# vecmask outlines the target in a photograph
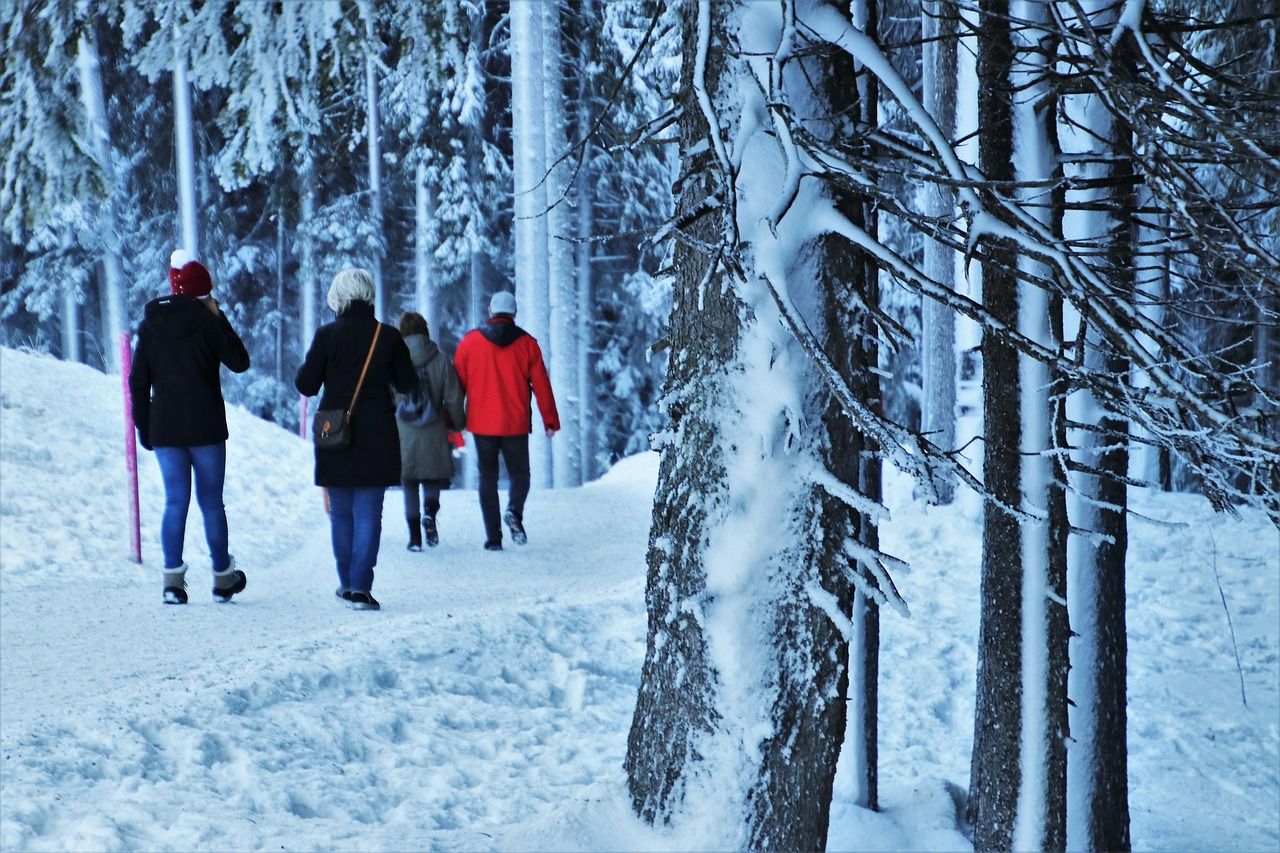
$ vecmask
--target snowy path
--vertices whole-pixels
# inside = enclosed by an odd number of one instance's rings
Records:
[[[6,770],[3,848],[65,846],[76,848],[319,847],[490,846],[501,833],[617,774],[623,740],[612,729],[634,701],[634,681],[644,640],[640,581],[644,501],[600,487],[566,495],[546,494],[530,503],[530,545],[496,554],[484,552],[473,492],[446,494],[442,546],[419,555],[403,551],[398,493],[389,493],[376,591],[385,605],[379,614],[345,610],[334,598],[326,530],[318,524],[296,552],[266,568],[239,556],[252,584],[233,604],[221,605],[198,593],[185,608],[159,606],[153,572],[116,567],[128,580],[77,585],[31,606],[18,596],[3,597]],[[59,788],[75,808],[39,804],[40,791]],[[536,519],[559,519],[540,534]],[[588,555],[580,553],[582,541],[597,543]]]
[[[440,548],[408,554],[400,493],[388,491],[375,592],[384,606],[380,613],[353,612],[338,603],[326,524],[305,443],[233,409],[226,498],[234,554],[250,578],[247,590],[228,605],[212,602],[198,511],[193,507],[187,533],[190,605],[161,606],[156,531],[162,492],[152,455],[141,453],[144,567],[123,559],[119,512],[123,509],[118,430],[91,415],[119,404],[106,378],[86,369],[5,351],[0,414],[0,541],[4,546],[0,593],[0,849],[376,849],[553,847],[537,827],[566,808],[600,798],[601,779],[618,786],[626,731],[644,646],[643,561],[655,459],[644,457],[617,467],[608,481],[565,492],[534,492],[527,511],[530,544],[486,553],[474,491],[444,493]],[[51,383],[78,393],[47,395]]]

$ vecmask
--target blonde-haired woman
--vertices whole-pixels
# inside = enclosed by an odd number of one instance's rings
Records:
[[[384,489],[400,484],[400,451],[391,386],[404,395],[415,390],[416,376],[408,349],[396,327],[379,323],[373,315],[374,284],[369,271],[351,267],[336,274],[328,293],[328,305],[338,315],[335,321],[318,329],[294,383],[299,393],[312,397],[323,389],[319,409],[352,409],[352,444],[342,449],[315,448],[315,483],[328,491],[332,543],[339,583],[336,595],[356,609],[377,610],[381,606],[371,593],[380,540]],[[359,383],[359,397],[351,404]]]

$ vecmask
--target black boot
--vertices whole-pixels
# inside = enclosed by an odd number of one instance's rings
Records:
[[[418,552],[422,551],[422,544],[421,531],[419,527],[419,519],[416,517],[407,517],[407,522],[409,530],[409,542],[406,550],[412,552]]]
[[[435,514],[424,516],[422,522],[427,546],[432,547],[436,547],[439,542],[438,531]]]
[[[228,568],[221,572],[214,572],[212,593],[216,601],[223,602],[229,602],[234,595],[240,593],[246,588],[247,580],[245,573],[236,569],[235,560],[232,556]]]

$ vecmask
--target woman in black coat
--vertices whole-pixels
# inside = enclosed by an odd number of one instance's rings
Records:
[[[163,600],[167,604],[187,603],[183,546],[193,473],[213,569],[213,596],[224,602],[246,587],[245,573],[238,571],[228,549],[228,530],[223,497],[228,429],[220,382],[221,365],[239,374],[251,366],[246,349],[211,295],[211,279],[206,268],[182,249],[172,253],[169,275],[172,295],[157,298],[146,305],[129,378],[133,418],[143,447],[155,452],[165,488],[165,507],[160,528],[164,566]]]
[[[328,304],[338,315],[335,321],[318,329],[294,383],[299,392],[309,397],[324,389],[318,408],[345,410],[350,406],[367,357],[368,367],[351,415],[352,443],[342,450],[315,448],[315,483],[327,490],[332,542],[339,581],[337,595],[357,609],[380,609],[371,592],[380,541],[384,489],[400,484],[400,451],[391,387],[408,394],[416,388],[416,376],[406,344],[396,327],[376,322],[373,309],[374,285],[369,271],[353,268],[337,273],[328,293]],[[372,357],[368,357],[375,330],[379,330]]]

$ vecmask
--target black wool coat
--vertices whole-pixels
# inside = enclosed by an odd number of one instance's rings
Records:
[[[400,485],[400,448],[391,386],[401,393],[411,393],[416,387],[416,376],[407,346],[396,328],[375,321],[372,304],[358,301],[351,303],[335,321],[319,328],[294,382],[299,393],[313,397],[324,386],[318,409],[345,409],[349,407],[377,325],[382,328],[352,415],[352,443],[342,450],[315,449],[315,484],[320,486],[342,488],[386,487]]]
[[[154,299],[145,306],[144,318],[137,330],[138,341],[129,376],[132,412],[142,445],[149,449],[156,446],[189,447],[225,442],[229,436],[220,381],[220,365],[240,374],[250,367],[249,353],[223,313],[214,313],[204,302],[194,297],[175,294]]]

